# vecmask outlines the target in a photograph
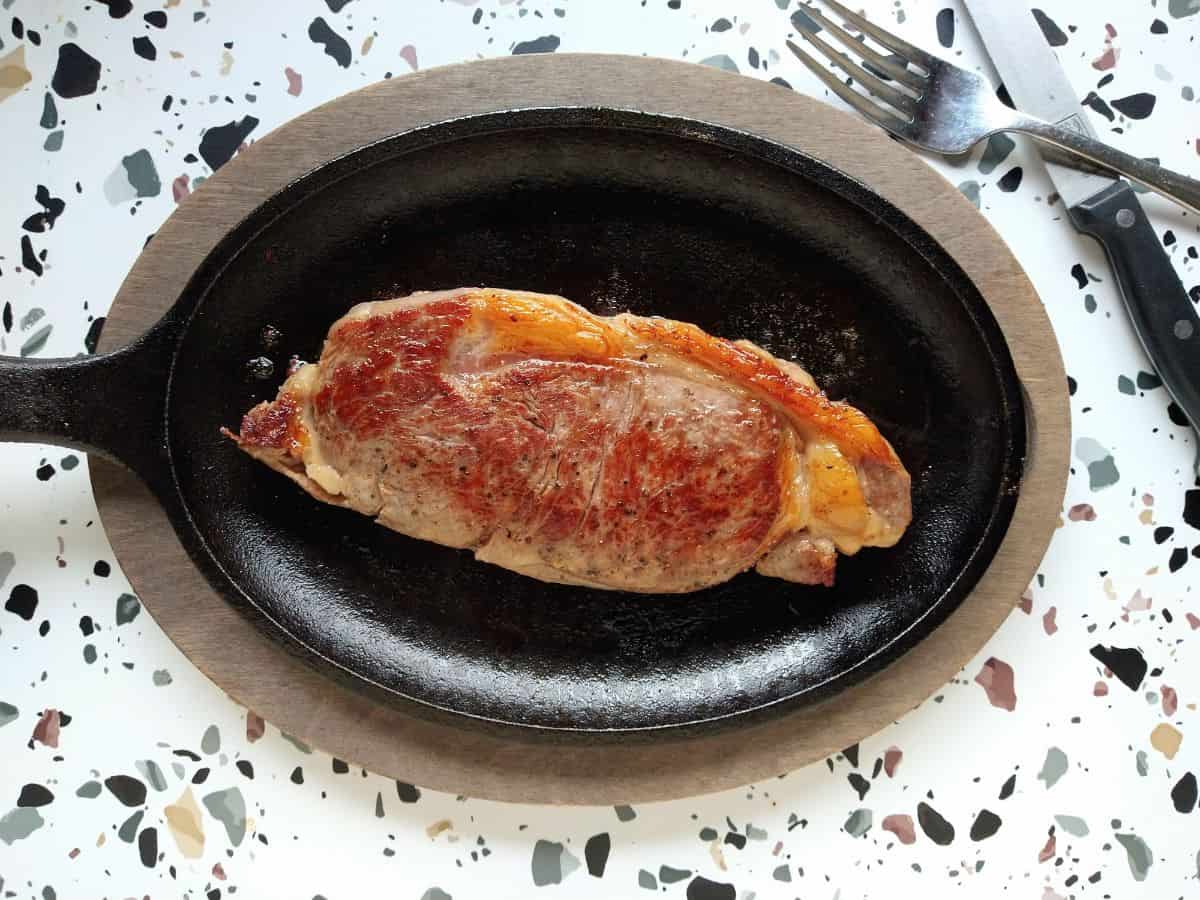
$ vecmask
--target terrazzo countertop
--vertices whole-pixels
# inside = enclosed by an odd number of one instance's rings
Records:
[[[1057,534],[1036,579],[1002,629],[950,684],[896,724],[833,757],[765,784],[663,804],[570,809],[498,804],[438,793],[355,769],[282,733],[227,697],[175,650],[126,583],[96,515],[84,457],[54,447],[0,446],[0,897],[405,897],[409,898],[674,896],[691,898],[1078,897],[1200,897],[1200,819],[1195,811],[1200,757],[1200,596],[1200,491],[1192,472],[1194,440],[1136,344],[1100,249],[1071,229],[1037,158],[1020,142],[998,137],[962,162],[930,161],[986,214],[1029,272],[1053,320],[1071,378],[1074,464]],[[303,111],[365,84],[436,65],[514,52],[607,51],[688,59],[830,97],[786,51],[795,0],[409,0],[302,0],[274,5],[212,0],[0,1],[0,354],[63,357],[93,349],[105,311],[136,255],[178,202],[242,147]],[[1200,0],[1044,0],[1037,17],[1101,134],[1118,147],[1200,175]],[[915,42],[992,75],[962,8],[945,0],[869,0],[867,14]],[[1143,200],[1182,279],[1200,303],[1197,220],[1148,195]]]

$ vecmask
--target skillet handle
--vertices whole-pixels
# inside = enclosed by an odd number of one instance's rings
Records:
[[[128,346],[104,355],[45,359],[0,356],[0,442],[47,443],[101,455],[129,467],[149,481],[166,469],[165,403],[173,329],[162,323]]]

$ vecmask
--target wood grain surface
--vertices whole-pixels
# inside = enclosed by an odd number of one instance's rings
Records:
[[[523,107],[604,106],[691,117],[755,133],[818,157],[874,189],[928,231],[955,259],[985,297],[1004,331],[1027,395],[1031,420],[1031,455],[1011,526],[990,567],[972,594],[932,635],[880,673],[823,703],[759,724],[703,736],[650,742],[551,745],[437,723],[379,704],[320,675],[273,644],[216,594],[191,563],[150,492],[126,471],[93,456],[92,477],[102,518],[117,557],[150,613],[185,654],[221,688],[283,730],[368,769],[430,788],[497,800],[571,804],[643,802],[711,792],[769,778],[840,750],[895,720],[940,688],[977,652],[1011,611],[1041,559],[1060,514],[1068,466],[1069,422],[1065,372],[1049,321],[1028,278],[998,235],[960,192],[907,150],[864,122],[786,89],[701,66],[662,60],[607,55],[544,55],[498,59],[430,70],[377,84],[337,99],[287,123],[235,158],[180,204],[130,271],[110,310],[99,349],[112,351],[142,333],[173,303],[196,268],[225,232],[283,186],[329,159],[417,126],[471,114]]]

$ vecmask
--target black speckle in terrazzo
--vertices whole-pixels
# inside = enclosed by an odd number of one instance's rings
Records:
[[[622,804],[614,806],[614,811],[619,822],[628,822],[636,819],[637,815],[635,810],[629,805]]]
[[[1121,682],[1134,691],[1139,690],[1148,669],[1148,664],[1138,649],[1097,644],[1091,648],[1090,654],[1111,670]]]
[[[744,849],[747,842],[746,836],[732,831],[726,833],[723,843],[734,847],[739,850]]]
[[[50,480],[56,473],[54,466],[48,463],[44,463],[40,466],[39,466],[35,473],[37,479],[44,482]]]
[[[231,158],[248,136],[260,122],[255,116],[245,115],[238,121],[232,121],[224,125],[207,129],[201,137],[198,150],[200,156],[211,169],[217,170]]]
[[[1181,569],[1188,561],[1188,552],[1186,547],[1177,547],[1173,549],[1168,562],[1169,572],[1174,573]]]
[[[43,807],[52,803],[54,799],[53,793],[43,785],[30,783],[22,787],[17,800],[16,806],[21,808],[32,807]],[[1193,780],[1193,791],[1194,789],[1194,778]]]
[[[845,748],[842,752],[843,755],[853,768],[857,768],[859,764],[859,758],[860,746],[856,743]]]
[[[106,560],[97,560],[93,567],[93,574],[98,577],[107,578],[111,572],[111,566]]]
[[[13,325],[13,315],[11,301],[6,301],[4,305],[2,315],[0,315],[0,324],[2,324],[5,333],[11,333]]]
[[[333,58],[341,68],[349,68],[352,58],[351,48],[345,39],[335,32],[322,17],[317,17],[310,23],[307,34],[313,42],[323,46],[325,54]]]
[[[39,184],[35,191],[35,200],[42,207],[42,211],[29,216],[21,225],[24,230],[35,233],[42,233],[52,228],[65,209],[65,203],[62,199],[53,197],[46,186]]]
[[[234,763],[236,767],[242,775],[248,779],[253,780],[254,776],[254,771],[252,763],[248,760],[238,760]]]
[[[139,614],[141,610],[141,606],[139,600],[134,595],[127,593],[123,593],[117,597],[116,603],[115,618],[117,626],[125,625],[133,621]]]
[[[1190,489],[1185,493],[1182,515],[1183,521],[1189,526],[1194,529],[1200,530],[1200,488]]]
[[[43,275],[44,270],[41,262],[34,250],[32,243],[28,235],[22,235],[21,239],[22,259],[22,265],[27,269],[39,277]]]
[[[133,52],[139,57],[148,61],[154,61],[157,57],[157,51],[155,45],[149,37],[143,35],[134,37],[132,41]]]
[[[611,837],[606,831],[589,837],[585,845],[585,860],[588,872],[592,876],[598,878],[603,876],[611,848]]]
[[[101,331],[107,318],[102,316],[96,318],[91,322],[83,342],[88,354],[95,354]]]
[[[1173,424],[1185,429],[1191,427],[1189,420],[1180,407],[1174,401],[1168,402],[1167,411],[1168,417]]]
[[[24,39],[24,26],[22,20],[19,18],[14,16],[11,23],[11,30],[14,37],[19,40]]]
[[[148,868],[153,868],[157,862],[158,850],[157,828],[149,827],[141,832],[138,837],[139,856],[144,866]]]
[[[293,770],[290,776],[291,782],[298,785],[304,785],[304,776],[302,766],[296,766]]]
[[[411,784],[400,781],[396,781],[397,794],[402,803],[417,803],[422,795],[418,788]]]
[[[720,33],[728,31],[733,27],[731,22],[727,19],[722,17],[714,21],[710,27],[710,31],[716,33]]]
[[[124,774],[117,774],[104,779],[104,786],[124,805],[128,807],[136,807],[142,805],[145,801],[147,793],[146,785],[138,779]]]
[[[332,760],[332,770],[334,774],[346,774],[349,770],[348,764],[344,761],[335,757]]]
[[[1053,47],[1064,46],[1068,41],[1068,37],[1055,22],[1040,9],[1034,8],[1031,12],[1049,45]]]
[[[1111,122],[1115,120],[1115,114],[1106,102],[1093,91],[1088,93],[1081,103],[1104,117]]]
[[[73,42],[66,42],[59,47],[57,64],[51,82],[52,89],[62,98],[69,99],[89,95],[96,91],[101,69],[101,63]]]
[[[1196,806],[1198,789],[1196,776],[1191,772],[1186,772],[1171,790],[1171,797],[1173,805],[1177,812],[1185,814],[1191,813]]]
[[[863,776],[860,773],[854,772],[847,776],[849,782],[851,786],[856,792],[861,801],[871,788],[871,783]]]
[[[1001,191],[1008,192],[1013,192],[1020,186],[1024,172],[1020,166],[1016,166],[1011,169],[1003,176],[998,180],[997,185]]]
[[[555,35],[545,35],[532,40],[519,42],[515,44],[512,50],[513,55],[541,53],[550,53],[556,51],[560,45],[560,38]]]
[[[991,837],[998,831],[1002,824],[1001,818],[990,810],[981,809],[971,827],[969,834],[971,840],[976,842],[985,840]]]
[[[1129,118],[1139,120],[1149,117],[1153,111],[1157,100],[1155,95],[1145,92],[1140,92],[1125,97],[1113,100],[1111,104],[1118,111]]]
[[[114,19],[118,19],[122,18],[132,11],[133,6],[131,0],[97,0],[100,4],[108,7],[109,16]]]
[[[82,651],[82,655],[85,662],[90,665],[95,663],[98,657],[96,648],[94,644],[89,643],[84,645]]]
[[[1161,19],[1155,18],[1150,25],[1150,32],[1153,34],[1159,35],[1168,33],[1168,26]]]
[[[955,834],[955,829],[945,818],[928,804],[923,801],[918,804],[917,813],[918,822],[923,832],[936,844],[943,846],[949,845],[953,841]]]
[[[32,620],[38,605],[38,591],[26,584],[15,584],[12,589],[5,605],[6,610],[27,621]]]
[[[686,893],[687,900],[735,900],[737,893],[735,887],[731,884],[712,881],[702,876],[697,875],[687,886]]]
[[[1172,537],[1175,532],[1174,528],[1170,526],[1159,526],[1154,529],[1153,537],[1156,544],[1161,544]]]
[[[935,21],[938,40],[942,47],[949,48],[953,45],[955,34],[955,17],[953,8],[944,8],[937,13]]]
[[[1079,263],[1075,263],[1071,268],[1070,273],[1075,280],[1079,289],[1085,288],[1088,283],[1088,278],[1084,267]]]
[[[331,12],[338,13],[353,0],[325,0],[326,3]]]
[[[146,23],[156,28],[161,29],[166,27],[168,23],[168,18],[166,13],[161,10],[153,10],[144,14],[143,18]]]

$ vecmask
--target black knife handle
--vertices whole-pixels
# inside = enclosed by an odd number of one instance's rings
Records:
[[[1129,183],[1117,181],[1110,187],[1070,209],[1069,213],[1079,230],[1097,239],[1104,248],[1116,276],[1126,306],[1138,337],[1168,391],[1195,427],[1200,427],[1200,318]]]

